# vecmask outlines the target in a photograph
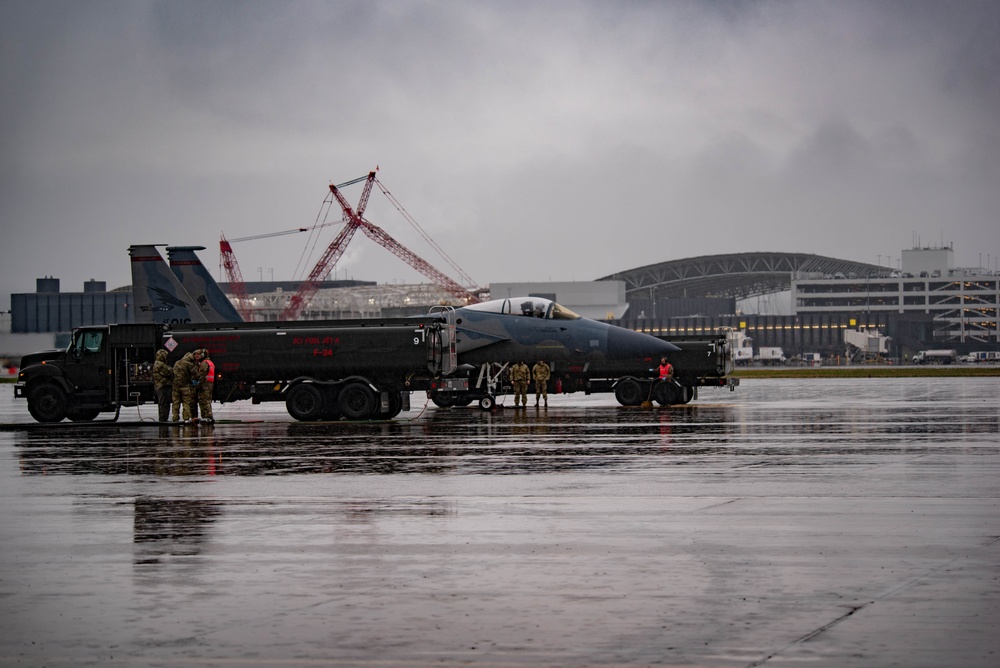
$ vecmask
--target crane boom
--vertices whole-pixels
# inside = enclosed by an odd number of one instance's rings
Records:
[[[236,308],[241,317],[246,321],[252,320],[252,312],[248,305],[249,302],[244,280],[230,243],[222,234],[220,241],[220,255],[230,288],[236,299]]]
[[[320,260],[307,278],[293,295],[279,318],[281,320],[297,320],[304,307],[319,289],[322,282],[329,274],[345,251],[348,244],[358,228],[355,224],[348,223],[329,246]]]
[[[352,208],[336,185],[331,184],[329,187],[332,194],[342,208],[345,226],[337,236],[329,245],[308,276],[299,287],[280,316],[280,320],[294,320],[299,318],[304,307],[312,298],[344,253],[348,244],[362,222],[361,214]],[[358,205],[358,211],[363,212],[367,205],[375,178],[375,171],[369,173]]]
[[[361,229],[365,235],[402,259],[415,269],[444,289],[453,296],[465,300],[467,304],[480,302],[479,297],[445,275],[397,241],[382,229],[366,220],[361,220]]]

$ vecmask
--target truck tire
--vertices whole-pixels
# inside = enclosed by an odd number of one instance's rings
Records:
[[[389,392],[388,395],[389,406],[386,412],[379,411],[377,418],[383,420],[388,420],[394,418],[402,412],[403,400],[400,392]]]
[[[366,384],[361,382],[351,382],[341,389],[339,402],[341,414],[349,420],[359,420],[373,417],[378,408],[374,394]]]
[[[661,406],[665,406],[682,403],[682,388],[671,381],[657,383],[653,391],[653,397]]]
[[[320,419],[324,411],[324,400],[321,390],[313,383],[301,383],[289,389],[286,401],[286,409],[293,418],[300,421],[314,421]]]
[[[36,421],[44,423],[53,423],[62,421],[68,414],[68,398],[66,394],[61,388],[54,384],[46,382],[36,386],[30,390],[28,397],[28,406],[29,412]]]
[[[456,397],[450,393],[433,392],[430,397],[432,402],[437,406],[443,408],[451,407],[456,405],[457,401]]]
[[[638,406],[645,398],[639,382],[632,378],[625,378],[616,384],[614,390],[616,400],[622,405],[627,406]]]

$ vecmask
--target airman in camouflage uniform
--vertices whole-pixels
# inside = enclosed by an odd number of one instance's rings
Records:
[[[175,400],[173,408],[173,421],[178,421],[178,414],[179,408],[183,408],[183,420],[187,423],[194,422],[197,408],[195,401],[196,397],[196,387],[198,383],[197,371],[201,360],[200,349],[184,355],[174,366],[173,388]]]
[[[172,369],[167,362],[168,350],[161,349],[156,352],[154,365],[152,370],[155,394],[157,399],[158,411],[158,420],[165,423],[170,415],[172,395],[173,375]]]
[[[514,403],[515,407],[519,406],[522,401],[525,408],[527,405],[527,389],[530,378],[530,371],[525,362],[521,361],[511,366],[509,373],[514,395]]]
[[[539,406],[539,399],[544,398],[545,407],[547,404],[547,384],[551,374],[549,366],[543,361],[539,361],[532,368],[533,379],[535,384],[536,401],[535,406]]]
[[[200,349],[202,360],[198,366],[197,377],[199,382],[196,388],[197,400],[201,421],[209,423],[214,423],[214,417],[212,407],[212,403],[215,373],[215,368],[214,363],[209,358],[208,349]]]

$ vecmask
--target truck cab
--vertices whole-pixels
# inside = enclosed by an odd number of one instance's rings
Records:
[[[53,350],[24,356],[15,389],[15,397],[27,399],[29,412],[38,422],[58,422],[66,418],[75,421],[93,420],[100,412],[114,410],[120,405],[134,405],[152,397],[151,376],[152,357],[156,342],[156,325],[118,325],[113,329],[108,326],[95,326],[76,329],[66,350]]]

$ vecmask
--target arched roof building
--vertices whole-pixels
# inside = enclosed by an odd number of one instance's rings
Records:
[[[702,256],[669,261],[618,272],[597,280],[620,280],[625,282],[627,300],[641,297],[654,298],[733,297],[737,300],[790,290],[792,278],[853,277],[887,277],[896,272],[893,268],[805,253],[755,252]]]

